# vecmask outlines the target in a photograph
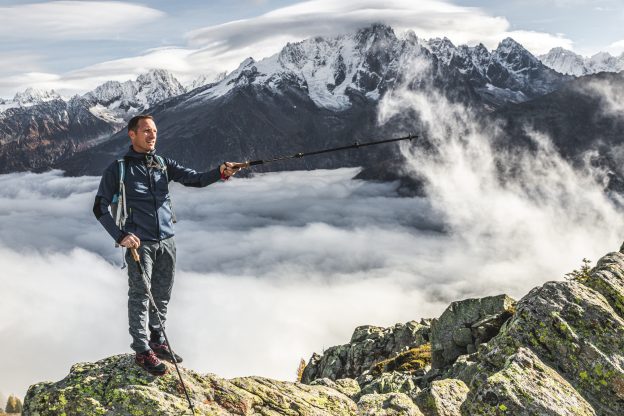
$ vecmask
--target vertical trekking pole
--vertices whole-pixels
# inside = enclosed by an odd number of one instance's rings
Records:
[[[184,382],[176,360],[175,355],[165,331],[160,312],[157,307],[149,286],[149,283],[146,277],[138,252],[135,248],[130,248],[131,254],[137,265],[141,274],[146,290],[150,302],[155,311],[166,342],[170,352],[176,370],[181,383],[192,414],[195,415],[194,407]]]

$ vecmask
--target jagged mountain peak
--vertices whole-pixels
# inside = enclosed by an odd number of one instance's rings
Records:
[[[519,43],[513,39],[508,37],[501,41],[497,47],[493,52],[493,54],[499,57],[506,59],[514,59],[520,56],[525,57],[525,59],[529,59],[532,64],[539,63],[538,59]]]
[[[232,72],[234,72],[239,71],[243,69],[251,66],[257,62],[252,57],[248,57],[241,62],[236,70]]]
[[[388,71],[397,71],[400,55],[408,49],[403,47],[407,41],[398,39],[391,27],[381,24],[375,24],[348,34],[311,38],[301,41],[286,44],[279,53],[256,62],[249,58],[217,85],[200,93],[202,97],[212,99],[222,96],[238,86],[250,84],[259,85],[278,91],[282,86],[293,83],[299,88],[305,90],[313,101],[320,107],[336,110],[347,109],[350,105],[349,93],[357,90],[371,99],[378,99],[380,91],[384,89],[384,80]],[[409,50],[414,52],[414,47]]]
[[[539,59],[532,54],[519,43],[512,38],[508,37],[501,41],[498,46],[493,52],[493,56],[494,56],[503,62],[506,67],[516,72],[544,66]]]
[[[543,64],[561,73],[577,76],[587,75],[602,72],[619,72],[624,70],[624,53],[617,57],[612,56],[609,52],[599,52],[590,57],[584,57],[574,52],[560,47],[556,47],[551,49],[547,54],[539,56]]]
[[[405,32],[404,31],[403,38],[408,42],[414,44],[420,44],[420,39],[412,29],[410,29]]]
[[[175,89],[179,89],[183,90],[182,86],[172,73],[166,70],[162,69],[151,69],[146,73],[138,75],[136,82],[142,85],[165,85],[170,86]]]
[[[31,105],[56,99],[60,99],[62,97],[53,90],[44,90],[30,87],[25,90],[21,92],[16,93],[13,99],[14,102],[22,106]]]
[[[151,107],[157,103],[166,99],[185,93],[186,89],[169,71],[162,69],[151,69],[147,72],[139,75],[135,81],[129,80],[124,82],[114,81],[108,81],[82,96],[90,103],[92,113],[105,120],[115,123],[120,123],[132,116]]]
[[[607,52],[600,52],[590,57],[587,61],[588,71],[589,73],[606,72],[618,72],[624,69],[624,57],[617,58],[613,56]]]
[[[396,35],[393,29],[389,26],[382,23],[376,23],[369,26],[362,28],[357,31],[355,35],[355,39],[360,43],[373,42],[383,42],[392,41],[396,40]]]
[[[452,48],[454,49],[456,47],[450,39],[446,37],[442,37],[444,38],[434,38],[430,39],[425,43],[432,47],[441,48]]]
[[[441,38],[434,38],[427,40],[429,41],[424,42],[424,46],[432,52],[438,59],[442,61],[445,65],[450,66],[453,59],[458,53],[458,48],[453,44],[451,40],[446,37]]]
[[[203,86],[214,83],[222,81],[227,76],[227,72],[223,71],[216,74],[217,75],[212,75],[204,74],[200,75],[184,85],[184,88],[188,91],[190,91]]]
[[[456,70],[468,78],[477,91],[485,100],[488,106],[496,107],[508,102],[521,102],[533,97],[550,92],[567,79],[556,73],[545,66],[523,46],[512,38],[508,37],[502,40],[494,50],[490,51],[482,44],[474,46],[461,45],[456,47],[449,38],[434,38],[422,43],[440,62],[452,70]]]
[[[510,37],[505,37],[499,44],[497,48],[498,49],[514,49],[518,48],[524,51],[526,51],[526,49],[518,42],[512,38]]]
[[[548,53],[540,56],[539,57],[543,64],[561,73],[577,76],[581,76],[587,74],[587,69],[585,66],[584,59],[582,56],[561,47],[556,47],[551,49]]]

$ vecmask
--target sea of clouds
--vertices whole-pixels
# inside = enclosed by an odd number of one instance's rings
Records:
[[[506,293],[518,298],[545,281],[560,279],[587,258],[594,261],[620,246],[624,229],[621,211],[603,191],[604,172],[572,167],[558,156],[547,137],[533,131],[534,152],[496,150],[491,141],[501,133],[496,125],[480,126],[470,110],[433,93],[403,88],[385,96],[380,107],[379,122],[383,124],[407,108],[418,114],[421,133],[429,139],[428,148],[402,146],[407,172],[425,179],[427,198],[397,196],[395,183],[375,183],[352,179],[359,170],[347,169],[269,173],[217,183],[203,190],[172,185],[174,205],[179,221],[176,225],[178,256],[176,282],[169,312],[168,333],[174,348],[185,358],[185,366],[225,377],[258,375],[294,381],[299,360],[333,345],[347,343],[356,325],[385,325],[438,316],[452,300]],[[32,382],[62,379],[75,361],[94,361],[113,354],[129,352],[130,337],[127,333],[127,278],[121,265],[121,254],[90,212],[99,177],[66,178],[58,171],[0,175],[0,317],[0,392],[23,394]]]

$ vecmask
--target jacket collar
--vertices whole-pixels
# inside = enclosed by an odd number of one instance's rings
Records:
[[[136,152],[130,144],[129,149],[125,155],[125,157],[133,158],[143,160],[145,160],[147,155],[154,156],[155,152],[154,151],[146,153],[142,153]]]

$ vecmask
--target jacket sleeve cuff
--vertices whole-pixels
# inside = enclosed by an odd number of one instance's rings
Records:
[[[220,170],[217,166],[217,168],[206,172],[202,174],[201,179],[201,185],[202,187],[207,186],[218,181],[222,179]]]
[[[125,237],[129,235],[129,233],[122,231],[120,236],[115,240],[117,244],[121,244],[121,242]]]

